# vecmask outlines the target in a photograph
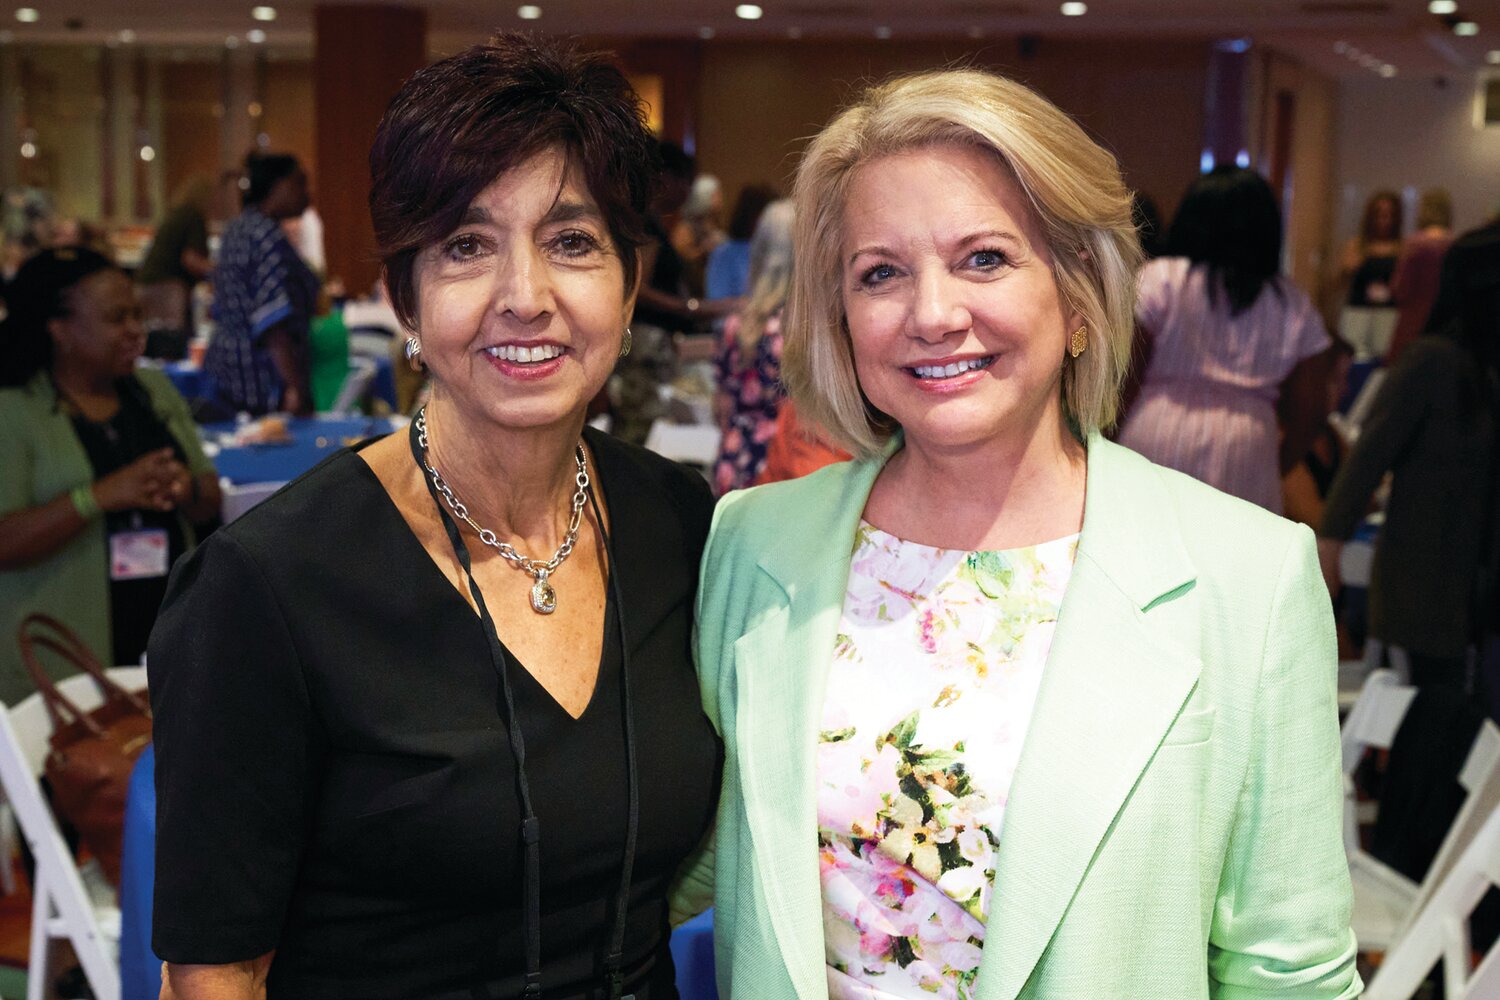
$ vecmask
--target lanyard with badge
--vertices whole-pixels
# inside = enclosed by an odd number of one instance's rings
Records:
[[[510,746],[516,765],[516,791],[521,814],[519,837],[523,852],[523,912],[526,974],[522,1000],[540,1000],[543,996],[541,971],[540,850],[541,827],[533,807],[525,761],[525,741],[516,711],[508,658],[471,567],[471,556],[456,522],[449,514],[427,469],[424,408],[408,427],[411,451],[439,513],[452,548],[461,566],[485,632],[493,667],[499,676]],[[603,962],[605,986],[608,1000],[635,1000],[635,994],[623,994],[623,949],[639,823],[639,790],[629,672],[630,658],[614,550],[591,486],[588,495],[603,540],[607,562],[608,585],[613,603],[621,654],[620,678],[627,785],[627,820],[620,882],[613,903],[612,924]],[[488,991],[481,985],[474,988],[475,1000],[489,1000]]]
[[[171,545],[169,532],[164,528],[147,526],[140,510],[132,510],[106,520],[110,581],[119,582],[161,578],[167,576],[171,561]],[[122,458],[121,467],[127,464],[132,452],[122,440],[120,432],[111,421],[90,422],[115,455]],[[80,419],[85,419],[82,408],[59,389],[61,395]]]

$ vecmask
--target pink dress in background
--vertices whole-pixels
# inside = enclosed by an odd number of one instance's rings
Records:
[[[1210,303],[1205,269],[1181,257],[1152,259],[1140,272],[1136,317],[1154,345],[1139,395],[1120,433],[1119,442],[1158,463],[1186,473],[1219,489],[1281,514],[1281,489],[1278,460],[1279,430],[1275,410],[1282,382],[1300,361],[1327,348],[1332,341],[1307,295],[1284,278],[1266,286],[1251,307],[1234,317],[1223,291]]]

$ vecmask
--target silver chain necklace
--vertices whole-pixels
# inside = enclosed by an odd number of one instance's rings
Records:
[[[532,577],[535,581],[530,592],[530,605],[536,613],[546,615],[556,611],[557,595],[548,578],[571,553],[577,540],[582,511],[590,482],[585,454],[581,443],[575,447],[576,475],[576,490],[572,498],[570,519],[564,540],[551,558],[545,562],[522,555],[508,543],[500,541],[493,531],[482,527],[470,516],[466,507],[436,469],[427,461],[428,441],[424,408],[416,417],[419,443],[423,456],[423,468],[431,478],[434,486],[457,517],[471,528],[483,544],[497,551],[503,558]]]

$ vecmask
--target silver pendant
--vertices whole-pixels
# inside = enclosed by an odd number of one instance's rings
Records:
[[[556,592],[547,580],[548,574],[544,569],[536,579],[530,592],[530,604],[535,612],[544,615],[552,614],[556,609]]]

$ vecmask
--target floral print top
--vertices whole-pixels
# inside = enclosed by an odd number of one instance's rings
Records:
[[[747,356],[739,341],[739,332],[744,318],[737,313],[726,322],[715,361],[718,391],[723,401],[723,411],[720,416],[722,437],[712,476],[712,485],[716,495],[751,486],[765,464],[770,440],[774,434],[778,412],[785,396],[780,377],[782,345],[781,316],[779,312],[769,318],[751,356]]]
[[[1019,549],[971,552],[941,549],[906,541],[861,522],[821,721],[817,763],[817,803],[827,976],[830,999],[971,998],[980,959],[994,885],[995,863],[1011,781],[1028,727],[1077,546],[1078,535]]]

